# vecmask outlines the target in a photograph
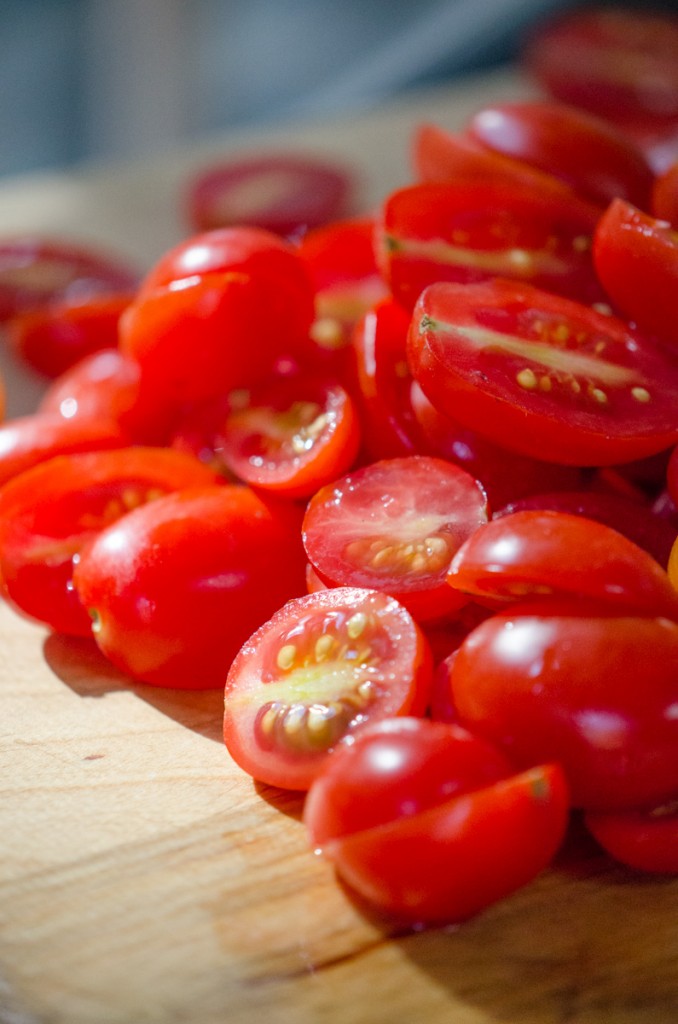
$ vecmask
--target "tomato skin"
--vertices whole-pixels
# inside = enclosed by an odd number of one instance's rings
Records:
[[[611,527],[585,517],[547,509],[526,509],[496,518],[476,530],[453,557],[447,578],[450,585],[477,598],[489,598],[498,602],[511,602],[545,596],[579,597],[616,610],[639,615],[665,616],[678,623],[678,594],[665,571],[650,554]]]
[[[468,122],[466,130],[473,140],[505,156],[524,161],[565,181],[579,194],[604,207],[614,198],[621,197],[642,207],[648,207],[653,181],[653,174],[642,152],[630,138],[607,121],[568,105],[549,101],[533,101],[495,104],[482,108]]]
[[[507,180],[438,182],[409,186],[392,193],[384,202],[374,239],[381,270],[396,300],[411,311],[423,289],[436,282],[476,283],[498,277],[527,281],[551,291],[591,303],[606,297],[594,273],[590,250],[591,241],[601,208],[573,195],[554,196],[550,190],[539,191]]]
[[[145,377],[153,382],[154,389],[169,398],[188,402],[214,397],[236,387],[245,387],[269,372],[280,355],[305,353],[308,349],[308,334],[314,315],[314,293],[304,265],[295,249],[273,233],[246,227],[227,228],[195,236],[163,256],[145,278],[134,302],[127,308],[120,325],[120,349],[138,361]]]
[[[525,284],[497,279],[487,283],[462,286],[444,281],[427,287],[416,304],[408,337],[408,359],[412,374],[437,410],[511,450],[535,458],[577,466],[600,466],[638,459],[675,445],[678,428],[675,412],[678,397],[678,378],[672,358],[652,341],[631,330],[623,321]]]
[[[656,175],[654,183],[649,213],[657,219],[669,222],[674,228],[678,230],[678,160],[673,160],[669,165]]]
[[[466,600],[446,585],[445,577],[452,555],[471,532],[487,519],[487,501],[481,486],[464,470],[443,460],[425,456],[411,456],[398,459],[384,460],[361,467],[319,490],[308,502],[302,528],[303,542],[308,558],[320,579],[328,586],[361,586],[389,593],[408,608],[418,621],[436,618],[460,607]]]
[[[464,921],[533,880],[549,864],[563,841],[568,819],[568,794],[559,765],[552,764],[536,768],[460,795],[411,816],[404,817],[330,841],[323,848],[324,855],[333,862],[339,877],[364,899],[387,915],[415,925],[439,925]]]
[[[585,824],[600,845],[616,860],[637,870],[656,873],[678,873],[678,814],[675,801],[666,805],[646,810],[634,810],[611,812],[588,812],[584,818]]]
[[[678,786],[677,721],[671,710],[676,704],[678,657],[678,625],[666,619],[613,614],[599,605],[543,599],[490,617],[478,626],[460,646],[451,673],[452,697],[461,725],[497,744],[519,768],[541,763],[547,759],[559,762],[564,768],[575,808],[607,810],[657,804],[673,797]]]
[[[54,456],[94,450],[125,447],[129,440],[114,421],[105,419],[69,420],[54,414],[34,413],[14,418],[0,426],[0,486],[27,469]]]
[[[403,606],[384,594],[360,588],[335,588],[295,598],[282,607],[247,640],[231,665],[225,689],[224,740],[229,753],[241,768],[263,783],[288,789],[307,790],[342,744],[357,737],[370,723],[394,716],[423,715],[428,702],[432,670],[430,650],[420,629]]]
[[[615,199],[600,219],[594,238],[594,261],[599,278],[616,307],[642,330],[655,335],[673,349],[678,348],[678,314],[674,297],[678,288],[678,234],[667,222],[661,221],[620,199]]]
[[[221,479],[194,459],[173,451],[140,446],[58,455],[28,469],[13,478],[0,489],[0,570],[5,596],[19,612],[60,632],[83,636],[90,636],[91,622],[72,585],[73,569],[84,549],[100,530],[138,504],[157,499],[158,495],[185,487],[217,483]]]
[[[95,619],[92,632],[99,648],[113,664],[132,678],[149,684],[184,689],[203,689],[223,686],[232,659],[256,625],[291,595],[303,592],[303,554],[300,543],[293,543],[299,526],[299,514],[293,507],[269,502],[245,487],[227,485],[184,488],[137,509],[102,531],[82,554],[72,577],[81,602]]]

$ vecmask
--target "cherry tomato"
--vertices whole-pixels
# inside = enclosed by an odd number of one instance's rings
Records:
[[[570,596],[595,601],[614,610],[641,615],[666,616],[678,622],[678,596],[665,571],[649,553],[609,526],[582,516],[546,509],[526,509],[496,518],[476,530],[453,556],[447,578],[450,585],[477,598],[488,598],[501,602],[545,596]]]
[[[411,371],[430,401],[441,412],[499,444],[530,457],[579,466],[611,464],[635,459],[667,449],[678,440],[678,371],[666,353],[618,319],[527,285],[498,280],[476,285],[435,284],[426,289],[417,304],[409,333],[408,352]]]
[[[654,334],[673,348],[678,348],[678,312],[674,296],[678,287],[678,233],[667,222],[658,220],[620,199],[612,202],[599,221],[594,240],[594,262],[600,279],[615,306],[630,320],[634,321],[641,330]]]
[[[259,781],[288,789],[306,790],[318,775],[330,756],[347,738],[356,738],[368,723],[397,715],[422,714],[427,704],[432,669],[430,652],[423,635],[407,611],[395,600],[379,592],[357,588],[338,588],[308,595],[289,602],[260,627],[243,646],[229,670],[225,691],[224,742],[238,765]]]
[[[121,260],[100,253],[89,247],[70,242],[40,237],[27,236],[0,241],[0,321],[4,321],[22,311],[44,307],[53,302],[72,304],[88,301],[96,295],[132,290],[137,285],[137,272]]]
[[[111,294],[97,295],[85,302],[50,304],[36,310],[30,310],[12,317],[7,327],[9,340],[14,350],[22,360],[44,376],[54,378],[91,353],[116,346],[118,341],[118,327],[121,315],[133,299],[133,291]]]
[[[567,105],[546,101],[525,102],[502,103],[484,107],[469,120],[466,129],[472,140],[502,155],[524,161],[543,171],[562,179],[581,195],[604,206],[617,196],[643,207],[648,207],[653,181],[653,174],[645,157],[634,141],[607,121]]]
[[[322,225],[344,214],[348,205],[353,184],[352,174],[334,162],[314,157],[283,154],[265,154],[223,161],[195,174],[186,188],[189,219],[194,230],[200,232],[230,226],[247,224],[286,236]]]
[[[291,596],[304,592],[304,557],[299,538],[299,512],[290,505],[271,502],[243,486],[224,484],[186,488],[128,513],[99,534],[83,553],[72,577],[78,594],[93,620],[92,632],[99,648],[114,665],[133,678],[150,684],[185,689],[222,688],[232,659],[255,627]]]
[[[17,610],[61,632],[89,636],[91,621],[72,586],[73,568],[84,548],[98,532],[133,508],[180,488],[218,482],[219,478],[196,460],[175,451],[154,448],[132,447],[56,456],[20,473],[0,489],[0,573],[5,595]]]
[[[585,824],[601,846],[614,858],[624,864],[638,870],[659,873],[678,873],[678,803],[674,801],[646,810],[610,811],[588,812],[585,816]]]
[[[545,599],[493,615],[478,626],[460,646],[451,671],[452,699],[462,725],[498,744],[517,767],[525,767],[549,760],[559,762],[565,770],[574,806],[598,810],[629,808],[657,804],[673,798],[678,788],[676,681],[678,666],[678,624],[667,619],[612,612],[609,606],[588,604],[580,600],[556,601]]]
[[[335,751],[310,789],[303,812],[311,843],[333,862],[340,877],[361,896],[383,912],[414,923],[451,923],[467,918],[531,881],[551,861],[564,836],[568,818],[568,796],[559,766],[544,766],[522,775],[513,775],[506,761],[490,745],[452,724],[409,719],[368,727],[349,745]]]
[[[57,455],[111,448],[120,448],[129,444],[128,439],[113,420],[102,419],[68,420],[56,414],[42,413],[34,413],[14,418],[0,426],[0,485],[35,465]]]
[[[678,231],[678,158],[672,162],[655,177],[650,208],[649,212],[658,220],[667,221],[674,229]]]
[[[678,118],[678,20],[671,13],[612,5],[595,5],[588,9],[569,11],[539,24],[524,45],[523,64],[554,97],[623,124],[635,121],[663,125]]]
[[[346,390],[336,383],[294,376],[275,380],[251,391],[239,402],[232,398],[230,411],[215,429],[213,445],[217,457],[233,475],[251,485],[290,498],[306,498],[350,468],[357,454],[360,441],[360,428],[355,404]]]
[[[52,381],[46,388],[38,405],[39,413],[59,415],[66,420],[81,422],[85,420],[107,418],[114,420],[133,443],[144,444],[163,444],[169,439],[171,425],[179,414],[178,407],[153,391],[152,381],[143,380],[139,364],[133,359],[114,348],[103,350],[85,357]]]
[[[464,470],[443,460],[425,456],[413,456],[381,461],[362,467],[319,490],[308,503],[303,524],[303,542],[310,562],[321,579],[330,586],[357,586],[381,590],[397,598],[420,620],[431,619],[461,606],[467,600],[446,585],[446,574],[453,555],[464,540],[487,519],[486,497],[480,484]]]
[[[122,352],[135,358],[156,392],[176,400],[191,401],[214,397],[236,387],[246,386],[269,373],[279,355],[304,353],[308,347],[308,334],[313,318],[313,289],[302,260],[291,246],[273,233],[254,228],[226,228],[194,236],[162,257],[144,280],[134,302],[127,309],[120,324],[120,345]]]
[[[472,182],[464,181],[414,185],[394,192],[385,201],[376,234],[377,253],[381,269],[397,301],[411,310],[424,287],[437,281],[480,282],[499,276],[525,281],[590,303],[605,298],[594,273],[591,255],[591,241],[600,213],[599,207],[572,195],[554,196],[551,191],[541,191],[506,180]]]

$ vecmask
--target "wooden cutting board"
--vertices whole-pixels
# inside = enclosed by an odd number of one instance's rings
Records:
[[[675,1024],[678,1020],[678,880],[642,877],[612,865],[576,828],[556,864],[531,885],[459,928],[397,935],[358,906],[337,883],[329,866],[309,851],[301,822],[299,797],[257,786],[231,763],[221,740],[221,692],[190,694],[134,685],[105,663],[90,642],[56,637],[0,608],[0,1024],[233,1024],[255,1020],[281,1024],[408,1022],[442,1024]],[[364,208],[407,178],[407,136],[413,124],[425,117],[455,127],[470,109],[499,96],[525,95],[526,87],[511,77],[491,76],[337,124],[303,127],[292,133],[211,142],[202,149],[134,168],[92,170],[77,176],[41,176],[0,188],[0,231],[46,230],[110,244],[147,263],[182,234],[175,196],[184,173],[211,152],[284,143],[355,159],[363,173]],[[12,415],[30,408],[41,386],[3,355]]]

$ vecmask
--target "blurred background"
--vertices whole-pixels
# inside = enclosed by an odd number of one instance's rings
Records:
[[[563,0],[241,0],[0,0],[0,177],[38,169],[67,167],[83,161],[137,157],[231,127],[261,125],[364,108],[406,90],[511,61],[529,27],[555,10],[575,6]]]

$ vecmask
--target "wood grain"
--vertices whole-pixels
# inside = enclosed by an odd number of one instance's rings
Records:
[[[336,881],[330,867],[308,850],[297,796],[257,787],[231,763],[221,740],[221,692],[181,693],[133,684],[105,663],[90,642],[53,636],[0,606],[0,1023],[7,1024],[235,1024],[260,1020],[272,1024],[424,1022],[434,1024],[675,1024],[678,1019],[678,880],[641,877],[613,866],[576,828],[555,865],[522,891],[459,928],[400,934],[359,907]],[[145,262],[180,234],[175,192],[187,167],[199,164],[210,147],[139,168],[17,182],[0,189],[0,222],[8,230],[43,228],[82,237],[82,227],[102,242],[121,243]],[[287,144],[349,154],[365,169],[364,198],[369,204],[406,176],[406,139],[411,126],[424,117],[452,125],[486,99],[524,94],[520,82],[493,79],[474,82],[341,125],[312,126],[287,137]],[[12,414],[28,410],[42,386],[3,355]]]

